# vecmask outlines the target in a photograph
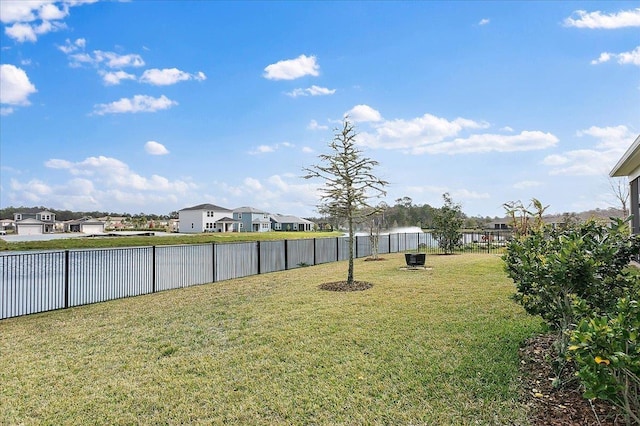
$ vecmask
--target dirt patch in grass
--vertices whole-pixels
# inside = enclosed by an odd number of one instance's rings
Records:
[[[530,409],[530,421],[533,426],[596,426],[616,426],[625,424],[624,418],[616,407],[609,403],[600,400],[590,401],[582,397],[582,390],[579,382],[575,377],[575,370],[571,364],[567,363],[561,378],[563,385],[557,388],[553,384],[554,374],[551,363],[556,355],[552,346],[555,337],[551,335],[540,335],[527,340],[520,350],[521,368],[523,375],[523,398],[525,403]]]
[[[363,291],[373,287],[373,284],[368,282],[362,281],[354,281],[351,285],[346,281],[338,281],[336,282],[324,283],[319,286],[320,290],[335,291],[340,291],[344,292],[349,291]]]
[[[380,257],[377,258],[369,257],[363,260],[366,262],[375,261],[385,261],[388,259]]]

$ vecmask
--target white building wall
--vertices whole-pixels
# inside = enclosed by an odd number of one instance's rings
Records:
[[[42,235],[43,233],[42,225],[24,224],[17,226],[17,234],[20,235]]]
[[[98,233],[103,233],[105,228],[104,225],[96,224],[82,224],[81,227],[83,233],[89,233],[87,234]]]
[[[199,233],[204,232],[203,211],[193,210],[188,210],[184,211],[179,211],[179,233]]]

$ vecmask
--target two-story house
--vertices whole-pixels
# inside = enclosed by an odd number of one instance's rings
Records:
[[[241,207],[233,210],[233,219],[238,222],[234,225],[234,230],[237,232],[267,232],[271,230],[271,223],[268,212],[250,207]]]
[[[185,208],[179,211],[179,233],[223,232],[233,232],[236,221],[232,218],[233,213],[232,210],[211,204],[201,204],[196,206]]]
[[[14,213],[14,220],[16,232],[19,235],[38,235],[48,233],[54,233],[56,225],[55,214],[49,211],[40,211],[38,212],[24,212]]]

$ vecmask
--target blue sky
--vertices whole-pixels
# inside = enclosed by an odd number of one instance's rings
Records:
[[[580,2],[385,2],[43,1],[1,1],[0,6],[1,35],[0,114],[0,207],[40,205],[58,209],[163,214],[205,202],[231,208],[250,206],[277,213],[316,217],[317,187],[323,182],[302,180],[303,168],[317,164],[345,113],[356,123],[362,154],[379,162],[378,177],[389,181],[387,203],[408,195],[417,204],[442,205],[442,194],[448,191],[468,215],[503,216],[503,202],[537,198],[557,213],[617,206],[607,174],[640,133],[640,8],[637,2],[596,1]]]

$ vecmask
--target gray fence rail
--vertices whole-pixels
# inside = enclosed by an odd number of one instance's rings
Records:
[[[0,320],[13,317],[54,310],[202,284],[348,259],[348,237],[324,238],[215,244],[187,245],[16,253],[7,252],[0,255]],[[437,243],[429,233],[381,234],[378,242],[379,254],[413,251],[436,253],[441,251]],[[506,236],[494,233],[471,233],[463,235],[460,252],[495,252],[504,246]],[[354,245],[354,257],[361,258],[373,254],[369,236],[357,236]]]

